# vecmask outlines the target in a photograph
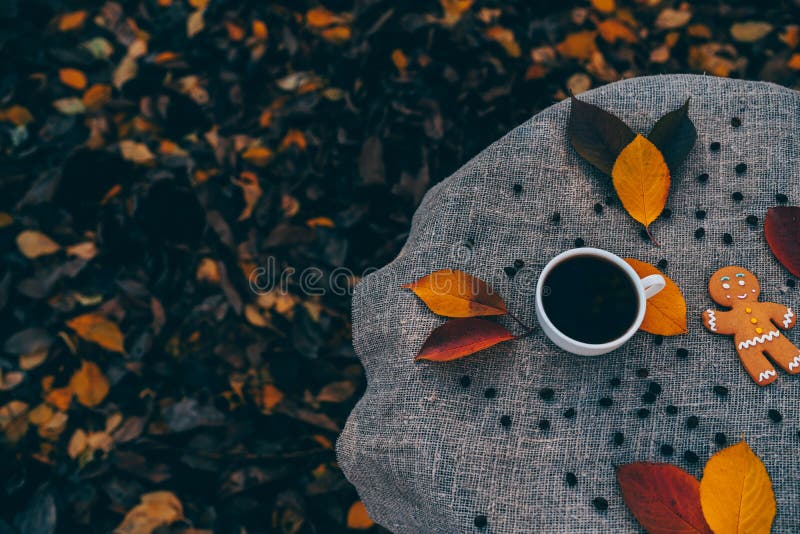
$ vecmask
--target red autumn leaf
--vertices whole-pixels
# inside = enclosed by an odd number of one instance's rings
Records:
[[[415,360],[446,361],[458,359],[490,347],[514,337],[506,328],[494,322],[483,319],[473,318],[458,318],[449,321],[434,330],[423,345]]]
[[[800,277],[800,207],[794,206],[769,208],[765,219],[764,228],[767,242],[772,251],[781,264],[795,276]]]
[[[713,534],[705,520],[700,502],[699,481],[688,473],[677,467],[670,464],[638,462],[617,466],[617,478],[625,503],[639,522],[649,534],[693,534],[698,533]]]

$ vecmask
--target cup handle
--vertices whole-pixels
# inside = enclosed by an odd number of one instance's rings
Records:
[[[654,296],[662,290],[663,290],[666,285],[664,277],[658,274],[654,274],[640,279],[640,282],[643,287],[645,298],[649,299]]]

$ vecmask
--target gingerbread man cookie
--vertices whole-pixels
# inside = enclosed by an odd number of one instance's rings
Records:
[[[711,297],[717,304],[731,308],[728,312],[709,309],[703,312],[703,322],[705,327],[713,333],[732,335],[741,361],[747,372],[758,385],[763,386],[771,383],[777,379],[777,373],[766,356],[790,374],[800,373],[800,350],[777,329],[790,329],[795,325],[796,317],[792,309],[776,303],[768,302],[759,302],[760,287],[757,277],[746,269],[736,266],[729,266],[720,269],[714,273],[709,281],[708,288]]]

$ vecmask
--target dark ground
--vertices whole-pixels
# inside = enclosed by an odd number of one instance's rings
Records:
[[[0,4],[0,339],[4,344],[0,360],[0,532],[153,532],[335,532],[369,524],[351,507],[359,498],[337,468],[332,444],[364,386],[364,376],[350,345],[349,297],[345,294],[308,295],[295,275],[287,293],[254,294],[247,281],[254,269],[276,261],[268,278],[283,268],[320,268],[322,289],[334,269],[344,267],[356,274],[389,262],[405,241],[411,216],[425,191],[518,123],[564,96],[625,77],[666,72],[703,72],[797,85],[800,8],[794,2],[698,2],[642,1],[546,2],[445,0],[438,2],[331,1],[322,6],[313,3],[198,0],[85,1],[5,0]]]

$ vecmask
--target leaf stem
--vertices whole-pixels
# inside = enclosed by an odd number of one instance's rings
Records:
[[[649,226],[647,226],[646,225],[645,230],[649,238],[656,246],[660,247],[660,243],[656,240],[652,234],[649,229]]]
[[[519,337],[525,337],[531,334],[535,331],[534,327],[529,326],[523,322],[514,314],[507,310],[505,314],[523,327],[526,331],[525,335]]]

